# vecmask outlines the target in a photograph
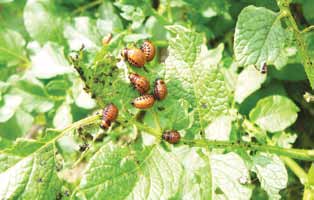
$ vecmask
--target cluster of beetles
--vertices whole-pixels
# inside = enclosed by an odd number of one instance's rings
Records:
[[[160,101],[166,98],[168,93],[166,83],[161,79],[156,79],[154,85],[153,94],[147,94],[150,88],[150,84],[146,77],[140,75],[136,73],[130,73],[128,77],[129,77],[130,82],[136,91],[137,90],[139,92],[140,96],[134,99],[131,103],[135,108],[142,109],[146,109],[151,108],[156,100]],[[149,41],[144,41],[140,48],[127,48],[123,49],[121,54],[124,59],[133,66],[140,68],[143,68],[146,62],[150,62],[154,59],[156,50],[155,46]],[[104,129],[108,129],[112,123],[117,119],[119,111],[117,107],[113,103],[109,103],[103,110],[103,113],[101,123],[101,127]],[[165,130],[162,135],[162,139],[172,144],[178,143],[180,139],[180,135],[178,131],[174,130]]]

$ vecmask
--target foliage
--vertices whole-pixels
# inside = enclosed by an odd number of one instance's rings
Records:
[[[312,4],[304,0],[242,0],[238,1],[224,0],[205,1],[201,4],[196,0],[131,0],[112,1],[98,0],[55,1],[49,0],[0,0],[0,199],[236,199],[311,199],[314,195],[314,166],[309,163],[314,161],[313,138],[313,104],[314,70],[313,61],[314,49]],[[128,75],[132,71],[147,77],[152,86],[156,78],[164,78],[168,89],[168,97],[163,101],[159,101],[150,109],[143,111],[134,108],[130,103],[138,94],[130,85]],[[121,50],[126,47],[138,47],[147,38],[158,48],[156,58],[145,65],[145,70],[133,67],[122,58]],[[114,103],[119,109],[118,121],[105,131],[99,128],[101,110],[109,103]],[[179,144],[171,145],[161,139],[163,130],[178,130],[182,137]],[[113,36],[109,43],[104,44],[101,40],[109,34]],[[265,62],[268,66],[265,75],[259,69]]]

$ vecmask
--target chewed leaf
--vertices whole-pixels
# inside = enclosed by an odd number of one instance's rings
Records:
[[[55,152],[53,143],[42,148],[30,155],[26,157],[22,158],[11,156],[7,156],[8,160],[0,160],[2,165],[8,166],[5,168],[3,168],[0,174],[1,181],[0,184],[0,199],[31,199],[35,197],[38,199],[51,199],[52,197],[56,197],[57,193],[60,191],[61,185],[56,173],[55,158]],[[6,155],[3,153],[2,158]]]
[[[252,192],[252,188],[249,187],[250,180],[249,171],[245,164],[244,160],[240,156],[235,153],[221,154],[212,154],[208,156],[208,153],[203,153],[200,149],[194,148],[181,147],[175,149],[176,155],[182,162],[184,167],[183,185],[178,195],[183,199],[208,199],[212,192],[212,199],[220,199],[220,195],[225,197],[221,199],[228,199],[243,200],[250,199]]]
[[[269,64],[273,64],[280,54],[280,56],[286,56],[280,52],[284,50],[286,39],[286,32],[281,25],[281,23],[278,19],[278,13],[274,13],[274,12],[265,8],[252,6],[248,6],[242,10],[238,18],[235,31],[234,50],[236,59],[240,65],[246,66],[252,64],[260,65],[265,62]]]
[[[228,105],[228,95],[223,76],[219,70],[219,69],[207,63],[202,62],[201,55],[204,54],[200,51],[206,51],[206,49],[201,48],[202,42],[202,35],[181,26],[176,25],[167,27],[167,28],[176,35],[170,39],[169,46],[169,55],[165,62],[166,64],[166,81],[168,86],[169,96],[172,96],[178,99],[182,98],[186,100],[192,105],[196,112],[196,118],[202,129],[214,118],[227,111]]]
[[[245,185],[250,182],[249,172],[244,162],[238,154],[232,153],[227,153],[229,154],[219,155],[220,154],[211,155],[211,162],[212,174],[214,181],[214,187],[220,188],[228,199],[237,199],[242,200],[249,199],[252,193],[252,189]]]
[[[279,191],[287,186],[288,179],[288,175],[285,167],[283,163],[279,158],[278,156],[272,155],[263,154],[259,154],[255,156],[254,155],[253,162],[254,164],[253,169],[257,174],[259,180],[260,180],[262,188],[266,191],[270,199],[281,199],[280,194],[279,196]]]
[[[256,69],[252,66],[250,66],[246,68],[239,74],[236,86],[235,93],[235,99],[238,103],[242,103],[247,97],[260,88],[262,84],[266,79],[266,75],[264,74],[262,74]]]
[[[109,143],[103,147],[95,154],[87,167],[80,184],[77,189],[77,196],[80,197],[90,199],[168,199],[178,191],[180,178],[182,171],[182,167],[176,160],[172,153],[166,152],[162,149],[154,146],[143,150],[133,150],[129,147],[119,147]]]

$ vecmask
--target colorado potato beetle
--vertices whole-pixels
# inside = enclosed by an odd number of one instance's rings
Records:
[[[156,79],[154,89],[154,97],[158,100],[163,100],[167,95],[167,87],[165,83],[162,79]]]
[[[144,67],[145,63],[146,63],[146,59],[145,55],[140,49],[136,48],[132,48],[130,49],[126,48],[122,51],[122,55],[124,58],[126,60],[132,65],[139,68]]]
[[[144,94],[148,91],[150,87],[150,83],[149,82],[146,78],[135,73],[130,73],[129,76],[130,81],[134,87],[140,94]]]
[[[162,135],[162,139],[166,141],[171,144],[175,144],[179,142],[181,137],[179,132],[175,130],[166,130],[168,131],[164,131]]]
[[[101,127],[104,129],[106,129],[110,127],[111,123],[115,121],[118,115],[118,108],[113,104],[111,103],[107,105],[103,110],[103,114],[101,123]]]
[[[144,42],[141,47],[140,49],[142,50],[146,57],[146,61],[148,61],[148,62],[152,60],[153,60],[153,59],[155,56],[155,46],[149,41],[144,41]]]
[[[135,98],[131,103],[133,106],[139,109],[147,109],[153,106],[153,105],[155,101],[154,96],[152,95],[142,95],[142,96]]]

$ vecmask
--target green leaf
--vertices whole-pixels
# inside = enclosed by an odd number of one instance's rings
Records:
[[[21,34],[13,30],[8,29],[4,29],[4,30],[0,28],[0,61],[9,61],[16,60],[27,61],[27,59],[25,56],[25,52],[24,47],[26,43],[24,39]]]
[[[55,170],[55,155],[54,146],[50,144],[39,149],[39,150],[28,156],[20,159],[17,163],[16,160],[12,163],[12,159],[6,160],[0,160],[2,165],[12,165],[0,173],[0,177],[2,181],[0,183],[0,197],[3,199],[30,199],[35,197],[35,195],[37,199],[51,199],[56,196],[57,193],[60,189],[61,185]]]
[[[11,118],[19,107],[22,102],[22,97],[15,95],[8,94],[4,96],[4,105],[0,107],[0,123],[1,123],[5,122]]]
[[[186,146],[182,146],[174,149],[176,156],[182,163],[184,167],[184,171],[182,181],[183,184],[178,194],[176,195],[177,199],[208,199],[211,194],[210,192],[213,191],[212,199],[250,199],[252,193],[252,189],[249,185],[250,181],[249,171],[241,157],[235,153],[221,154],[213,154],[209,155],[197,148],[189,148]],[[209,188],[211,184],[213,188]]]
[[[304,17],[306,18],[309,23],[313,24],[314,22],[314,13],[311,11],[314,9],[314,5],[309,1],[304,1],[302,7],[304,13]]]
[[[146,15],[146,10],[149,9],[148,6],[149,5],[148,2],[138,1],[133,1],[127,3],[131,3],[129,4],[122,4],[122,2],[115,2],[114,5],[118,7],[122,12],[120,14],[123,18],[129,21],[132,21],[131,27],[132,29],[136,29],[140,27],[145,19]]]
[[[26,80],[21,80],[16,83],[16,88],[11,91],[17,94],[24,99],[21,105],[21,106],[25,111],[30,112],[30,113],[34,111],[39,113],[43,113],[48,111],[51,110],[54,104],[52,100],[48,98],[42,84],[36,79],[30,80],[24,79]]]
[[[56,76],[59,75],[68,73],[73,72],[73,70],[70,66],[65,57],[63,53],[63,48],[61,48],[57,45],[54,43],[47,42],[34,56],[31,57],[32,65],[30,72],[35,76],[42,79],[48,79]]]
[[[76,195],[81,198],[94,199],[164,199],[168,199],[174,195],[178,190],[180,186],[179,183],[182,171],[182,167],[177,161],[173,154],[165,151],[159,147],[150,147],[141,151],[133,149],[133,150],[129,147],[119,147],[110,143],[101,148],[93,157],[89,163],[78,187]]]
[[[272,77],[273,77],[279,80],[297,81],[306,80],[307,78],[303,65],[299,63],[291,63],[286,65],[281,69],[277,69],[274,67],[270,67],[268,68],[269,70],[268,74]]]
[[[232,121],[233,121],[232,117],[225,115],[223,115],[213,120],[213,121],[205,130],[205,137],[210,140],[215,140],[228,141],[229,139],[232,127]]]
[[[18,109],[13,116],[9,120],[4,123],[1,123],[0,126],[0,136],[10,140],[14,140],[18,137],[20,137],[26,134],[32,126],[34,120],[33,116],[26,112],[22,109]]]
[[[67,39],[71,50],[76,50],[80,49],[84,44],[85,49],[89,51],[95,51],[100,50],[101,44],[102,46],[101,40],[101,36],[96,27],[96,22],[91,19],[87,17],[78,17],[74,18],[74,24],[65,26],[64,33],[65,38]]]
[[[310,185],[314,186],[314,163],[312,163],[310,168],[308,172],[308,180]]]
[[[252,109],[249,115],[251,120],[257,124],[262,128],[266,130],[271,132],[275,132],[283,130],[293,124],[297,118],[297,113],[299,109],[289,98],[282,96],[276,95],[266,97],[258,101],[258,102],[254,109]]]
[[[261,74],[255,67],[251,66],[250,66],[246,68],[239,74],[236,86],[235,93],[235,97],[234,97],[236,102],[241,103],[250,95],[261,87],[262,83],[264,83],[266,79],[266,75],[265,74]]]
[[[287,34],[281,25],[281,23],[278,17],[279,14],[265,8],[261,7],[248,6],[242,10],[238,18],[235,31],[234,48],[235,56],[240,65],[244,65],[245,66],[253,64],[259,66],[264,63],[271,64],[275,63],[276,59],[280,57],[281,58],[285,56],[282,52],[284,49]]]
[[[253,166],[252,170],[255,171],[263,189],[268,193],[269,199],[281,199],[280,194],[279,196],[279,191],[287,187],[288,177],[288,175],[285,167],[283,163],[278,156],[268,154],[260,153],[253,157]]]
[[[284,132],[283,131],[281,132],[275,133],[272,138],[272,142],[273,140],[276,144],[278,146],[285,148],[292,148],[293,144],[296,140],[297,139],[297,135],[296,133]]]
[[[66,127],[70,124],[72,123],[72,117],[70,105],[64,102],[57,110],[55,115],[53,119],[53,125],[58,129],[62,129]]]
[[[21,160],[22,159],[18,156],[14,156],[5,154],[0,154],[0,173],[4,172],[12,166],[16,164],[17,162]]]
[[[207,58],[208,53],[206,48],[201,48],[202,43],[202,38],[200,34],[178,25],[166,27],[176,35],[169,40],[169,55],[165,62],[166,66],[166,76],[165,78],[168,86],[169,96],[178,99],[182,98],[189,102],[195,111],[196,118],[199,122],[202,131],[208,123],[216,117],[226,112],[228,108],[228,92],[227,92],[223,76],[219,70],[219,69],[203,61],[203,58]]]
[[[13,0],[0,0],[0,3],[9,3],[15,1]]]
[[[222,155],[218,154],[212,154],[210,158],[211,158],[211,164],[214,188],[219,188],[224,194],[227,199],[250,199],[252,193],[252,189],[247,185],[250,179],[249,172],[244,162],[240,156],[232,152],[227,154]]]
[[[191,114],[188,110],[189,108],[189,104],[186,100],[182,99],[175,99],[168,96],[167,98],[160,102],[156,102],[156,107],[158,108],[153,111],[158,114],[160,124],[163,129],[168,129],[182,130],[190,128],[193,122],[193,111]],[[144,120],[145,124],[147,124],[151,126],[155,126],[155,120],[152,112],[146,112]],[[173,105],[169,107],[168,105]]]
[[[137,42],[140,40],[142,40],[147,39],[151,37],[151,35],[147,34],[130,34],[126,36],[125,35],[124,40],[126,43]]]
[[[32,0],[28,0],[25,6],[24,11],[24,22],[26,29],[30,35],[33,39],[38,41],[42,44],[48,41],[62,42],[63,38],[62,32],[63,28],[63,23],[61,19],[60,14],[55,7],[55,2],[48,0],[38,0],[36,1]]]
[[[136,97],[138,96],[138,92],[131,87],[129,81],[128,74],[130,69],[124,61],[118,62],[116,58],[112,56],[107,47],[104,47],[96,56],[94,64],[88,64],[81,62],[76,66],[83,72],[81,72],[83,77],[90,88],[90,94],[96,98],[98,104],[103,107],[109,103],[114,103],[118,107],[121,112],[119,112],[119,116],[126,114],[125,109],[134,109],[130,102]],[[142,69],[141,75],[145,76],[149,73],[144,73]],[[133,70],[136,71],[136,69]]]
[[[66,94],[67,89],[71,86],[70,85],[67,80],[52,80],[47,84],[45,88],[46,88],[48,94],[52,96],[65,96]]]
[[[175,199],[208,199],[212,195],[211,193],[212,189],[210,187],[212,180],[211,176],[211,172],[209,162],[209,158],[201,152],[196,150],[198,148],[190,148],[186,146],[182,146],[174,149],[176,156],[182,163],[184,167],[184,171],[182,179],[182,183],[179,191]]]
[[[73,98],[75,102],[76,105],[82,108],[89,109],[90,109],[94,108],[96,104],[94,100],[94,99],[91,98],[90,94],[86,93],[86,91],[82,88],[84,88],[83,83],[81,80],[76,78],[77,79],[73,80],[74,83],[72,88]]]
[[[100,33],[104,36],[110,33],[112,33],[119,32],[123,30],[123,26],[122,21],[118,15],[116,14],[113,6],[111,2],[103,2],[103,3],[99,8],[99,19],[97,19],[97,28],[98,28]]]

